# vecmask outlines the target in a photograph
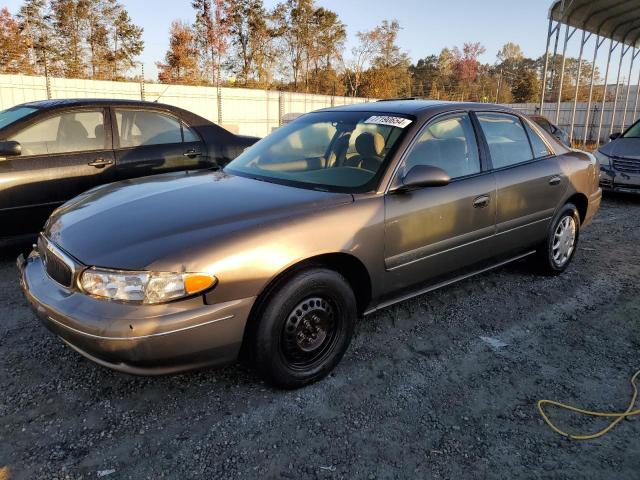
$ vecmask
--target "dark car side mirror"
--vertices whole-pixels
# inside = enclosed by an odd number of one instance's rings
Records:
[[[0,141],[0,157],[16,156],[21,155],[22,151],[22,147],[20,143],[15,141]]]
[[[616,132],[614,133],[613,133],[609,136],[610,140],[614,140],[620,137],[621,135],[621,133],[620,132]]]
[[[404,191],[424,187],[436,187],[448,185],[450,182],[450,176],[441,168],[429,165],[417,165],[412,167],[402,179],[402,185],[397,190]]]

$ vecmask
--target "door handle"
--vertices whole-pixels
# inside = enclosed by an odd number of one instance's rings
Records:
[[[192,158],[201,155],[201,152],[198,151],[194,149],[190,149],[183,153],[183,156],[190,158]]]
[[[113,160],[106,160],[103,158],[97,158],[97,159],[88,163],[89,166],[92,166],[96,168],[103,168],[106,166],[113,164]]]
[[[561,177],[559,176],[554,176],[550,178],[548,183],[552,186],[559,185],[561,182]]]
[[[489,195],[483,195],[476,197],[473,202],[473,207],[476,208],[484,208],[488,206],[489,205],[490,199]]]

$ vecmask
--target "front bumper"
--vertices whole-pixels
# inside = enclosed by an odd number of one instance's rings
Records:
[[[616,170],[612,167],[608,166],[601,166],[600,173],[600,185],[604,191],[631,193],[640,194],[640,175],[622,172]]]
[[[132,374],[149,375],[166,374],[206,366],[225,364],[236,360],[240,351],[245,325],[255,298],[253,297],[212,305],[205,305],[202,296],[160,305],[140,305],[96,299],[76,291],[63,287],[48,276],[40,256],[30,256],[27,260],[21,255],[17,260],[21,286],[36,315],[45,326],[75,350],[91,360],[106,367]]]

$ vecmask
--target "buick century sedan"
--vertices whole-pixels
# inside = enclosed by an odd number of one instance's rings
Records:
[[[349,346],[357,317],[529,255],[540,272],[556,275],[567,268],[576,252],[580,230],[590,223],[600,204],[599,167],[594,155],[569,149],[527,119],[507,108],[483,104],[398,100],[339,107],[306,114],[250,147],[221,171],[181,172],[115,183],[90,190],[58,208],[49,219],[32,253],[18,259],[22,288],[44,325],[80,354],[101,365],[133,374],[159,374],[247,359],[269,382],[284,388],[297,388],[322,378],[334,369]]]

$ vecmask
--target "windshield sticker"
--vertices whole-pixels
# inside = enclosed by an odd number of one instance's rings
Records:
[[[371,116],[363,123],[368,124],[373,124],[386,125],[400,128],[404,128],[411,124],[412,120],[401,117],[391,116]]]

